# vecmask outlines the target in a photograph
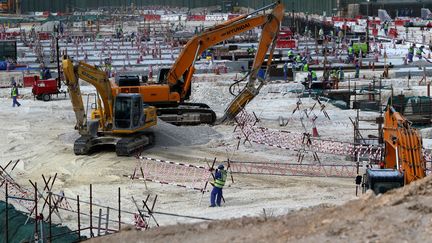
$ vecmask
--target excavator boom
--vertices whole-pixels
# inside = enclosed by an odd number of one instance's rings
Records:
[[[375,193],[383,193],[391,189],[403,186],[426,176],[426,165],[422,150],[422,139],[420,134],[417,129],[411,127],[411,123],[391,106],[388,106],[384,118],[383,136],[385,147],[384,160],[380,169],[369,169],[366,171],[365,182],[366,187],[375,191]]]

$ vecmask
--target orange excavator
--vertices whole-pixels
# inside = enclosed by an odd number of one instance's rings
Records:
[[[13,13],[15,8],[15,4],[19,4],[19,1],[13,0],[0,0],[0,12],[3,13]]]
[[[279,1],[260,9],[250,14],[240,16],[218,25],[212,27],[193,37],[184,47],[171,69],[161,69],[158,76],[157,83],[140,85],[139,82],[121,82],[113,86],[113,96],[125,93],[138,93],[142,95],[144,103],[156,107],[158,117],[167,122],[176,125],[186,125],[213,124],[216,120],[216,114],[208,105],[199,103],[185,103],[190,98],[192,78],[195,71],[195,63],[199,56],[207,49],[230,38],[239,34],[253,29],[257,27],[262,27],[262,32],[258,47],[252,67],[248,75],[248,81],[246,85],[243,89],[235,98],[227,108],[224,115],[220,120],[221,122],[229,120],[235,117],[247,103],[253,99],[258,93],[263,84],[264,80],[256,76],[265,59],[268,51],[270,50],[267,63],[267,70],[271,63],[273,54],[276,43],[276,39],[284,13],[284,6]],[[273,10],[268,13],[264,12],[269,9]],[[256,83],[258,78],[258,86]]]
[[[368,168],[364,177],[364,183],[365,189],[372,189],[376,194],[385,192],[391,189],[401,187],[414,181],[426,177],[426,162],[422,152],[422,139],[418,130],[412,127],[410,122],[405,118],[391,106],[388,106],[384,118],[383,138],[385,143],[384,161],[380,165],[381,168]]]

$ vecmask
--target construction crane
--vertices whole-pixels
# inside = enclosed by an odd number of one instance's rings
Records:
[[[399,113],[391,106],[388,106],[384,118],[383,138],[385,143],[384,161],[380,164],[380,168],[371,168],[367,169],[364,178],[363,177],[365,189],[372,189],[376,194],[385,192],[391,189],[401,187],[414,181],[426,177],[426,163],[422,151],[422,139],[418,130],[412,127],[410,122]]]
[[[94,66],[81,62],[74,66],[72,61],[66,57],[62,61],[66,86],[67,85],[76,119],[76,124],[75,128],[81,136],[74,142],[74,153],[77,155],[86,155],[92,152],[95,147],[106,145],[114,145],[117,155],[122,156],[128,156],[147,146],[152,145],[154,141],[154,134],[147,129],[157,124],[156,108],[145,104],[140,94],[132,93],[118,93],[115,97],[112,93],[112,82],[107,78],[107,74]],[[82,95],[80,89],[79,78],[91,84],[96,88],[97,92],[95,105],[92,105],[91,118],[89,121],[84,107]]]
[[[267,63],[267,69],[270,67],[276,42],[276,39],[284,13],[284,6],[279,1],[260,9],[250,14],[242,15],[221,24],[212,27],[195,36],[187,42],[171,69],[161,69],[156,84],[134,85],[122,85],[114,86],[114,95],[125,93],[137,93],[141,94],[145,103],[152,105],[158,108],[157,113],[162,120],[175,125],[186,125],[213,124],[216,120],[216,114],[208,105],[199,103],[185,103],[189,100],[191,93],[191,84],[193,75],[195,71],[195,63],[199,56],[207,49],[230,38],[239,34],[253,29],[257,27],[262,27],[262,33],[253,64],[251,69],[247,76],[248,80],[246,85],[243,89],[234,99],[229,105],[220,121],[226,121],[235,117],[247,103],[251,101],[258,93],[264,82],[263,78],[258,78],[257,74],[264,61],[269,50],[270,52]],[[265,15],[264,11],[273,8],[271,12]],[[257,86],[256,82],[257,78],[259,82]]]

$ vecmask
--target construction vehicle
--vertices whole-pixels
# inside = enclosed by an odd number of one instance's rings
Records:
[[[143,101],[147,104],[157,107],[157,116],[166,122],[176,125],[188,125],[211,124],[215,123],[216,119],[216,114],[208,105],[199,103],[185,103],[189,100],[191,93],[191,84],[193,75],[195,70],[194,66],[196,61],[201,54],[209,48],[230,38],[241,33],[251,30],[257,27],[262,27],[262,33],[253,64],[250,71],[244,80],[248,77],[249,79],[245,87],[235,98],[227,108],[224,115],[219,122],[227,121],[235,117],[245,105],[253,99],[258,93],[263,84],[264,80],[259,78],[259,84],[256,86],[257,74],[263,63],[267,53],[270,48],[270,52],[267,62],[267,68],[269,68],[271,63],[280,25],[284,14],[284,5],[278,2],[262,8],[252,13],[236,17],[223,23],[210,28],[192,38],[184,47],[171,69],[161,69],[156,84],[134,85],[121,85],[113,86],[113,92],[114,96],[125,93],[137,93],[142,95]],[[264,14],[264,11],[273,7],[272,13]]]
[[[27,77],[33,79],[32,89],[32,93],[35,99],[40,100],[46,101],[50,101],[52,99],[53,95],[57,95],[62,94],[66,97],[66,91],[58,89],[58,83],[57,79],[39,79],[39,76],[35,76],[31,77]]]
[[[392,106],[388,106],[384,118],[383,139],[385,144],[384,161],[380,163],[380,168],[371,168],[367,169],[363,181],[364,189],[372,189],[376,194],[385,192],[389,190],[403,186],[426,176],[426,163],[422,151],[422,139],[418,130],[412,127],[410,122],[397,112]]]
[[[15,10],[20,8],[20,0],[0,0],[0,13],[15,13]]]
[[[117,155],[122,156],[129,156],[147,146],[152,145],[154,141],[154,137],[153,133],[148,131],[149,128],[157,124],[156,108],[145,104],[140,93],[119,93],[113,96],[113,84],[108,78],[106,73],[91,65],[81,62],[74,66],[72,62],[68,57],[62,61],[65,80],[70,96],[77,122],[75,127],[81,136],[74,142],[74,153],[77,155],[86,155],[92,152],[94,148],[104,145],[114,145]],[[97,89],[96,102],[92,105],[91,118],[92,119],[88,120],[80,89],[79,78],[93,85]],[[89,109],[87,100],[87,113]]]

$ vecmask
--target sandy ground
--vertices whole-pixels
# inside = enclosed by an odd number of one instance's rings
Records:
[[[246,218],[188,225],[181,225],[151,229],[145,232],[130,231],[90,240],[90,242],[117,242],[121,241],[134,242],[210,242],[214,241],[223,242],[425,242],[429,241],[432,233],[432,209],[430,205],[432,201],[432,177],[427,177],[408,186],[377,196],[370,192],[363,195],[360,199],[351,201],[340,206],[335,206],[324,204],[310,208],[301,210],[279,217],[270,217],[263,213],[260,217]]]
[[[157,211],[217,219],[226,219],[261,215],[264,208],[269,215],[282,215],[297,209],[323,204],[338,205],[355,198],[354,179],[290,177],[234,175],[235,183],[229,182],[224,192],[226,203],[220,208],[208,208],[208,193],[203,196],[198,192],[171,186],[148,182],[146,188],[143,182],[126,179],[124,175],[131,174],[136,164],[136,159],[131,157],[117,157],[113,151],[102,151],[89,156],[74,156],[73,151],[73,142],[79,136],[74,129],[75,117],[68,99],[60,98],[50,102],[36,101],[30,95],[31,90],[28,88],[19,90],[24,98],[20,100],[22,107],[13,108],[9,96],[10,89],[0,89],[0,133],[4,135],[0,143],[1,164],[13,159],[22,160],[12,175],[23,186],[29,188],[28,180],[36,181],[42,186],[42,174],[49,176],[58,173],[54,191],[64,190],[66,196],[73,197],[80,195],[81,200],[89,201],[89,184],[93,185],[93,202],[106,206],[117,207],[117,188],[121,188],[122,209],[132,212],[137,212],[130,196],[139,200],[143,199],[149,194],[158,196]],[[235,150],[237,143],[232,132],[235,127],[230,125],[187,127],[177,127],[161,122],[153,129],[156,134],[156,145],[144,152],[144,156],[203,165],[203,159],[211,160],[216,156],[219,161],[227,159],[249,161],[262,161],[297,162],[296,153],[255,145],[241,145],[239,150]],[[292,114],[298,99],[290,90],[299,89],[299,84],[269,84],[262,89],[260,95],[249,104],[247,109],[256,113],[261,120],[261,125],[284,130],[303,132],[299,112]],[[205,76],[196,75],[200,81],[194,83],[192,102],[207,102],[220,116],[232,98],[228,91],[230,77],[209,75]],[[341,110],[328,103],[325,108],[332,120],[326,119],[322,113],[316,109],[318,131],[322,137],[352,142],[353,131],[349,119],[357,113],[353,110]],[[196,222],[197,220],[158,215],[157,220],[162,225]],[[55,222],[62,222],[73,229],[77,228],[75,215],[64,212],[61,219],[54,217]],[[347,163],[346,158],[340,156],[320,155],[322,163]],[[311,108],[316,102],[313,98],[301,98],[302,109]],[[287,127],[279,127],[279,116],[293,119]],[[133,223],[133,215],[123,214],[121,220],[129,224]],[[374,112],[362,112],[360,116],[372,118],[378,115]],[[90,86],[82,86],[83,93],[89,93],[93,91]],[[307,154],[303,163],[312,162],[312,155]],[[306,122],[306,129],[310,131],[312,125]],[[89,208],[83,205],[81,210],[85,211]],[[83,216],[83,226],[87,219]],[[117,217],[112,213],[111,218]],[[92,210],[97,213],[98,208]]]
[[[129,157],[117,157],[113,151],[102,151],[89,156],[75,156],[72,149],[74,140],[79,136],[73,128],[75,119],[69,99],[60,98],[50,102],[34,101],[30,94],[29,88],[19,90],[24,97],[20,101],[23,106],[12,108],[8,89],[0,89],[0,117],[1,123],[0,132],[4,136],[0,144],[1,163],[5,163],[13,158],[22,160],[12,176],[25,187],[29,187],[28,178],[42,185],[41,175],[49,176],[58,173],[54,191],[64,190],[66,196],[75,197],[78,193],[83,200],[88,200],[89,184],[93,184],[94,202],[109,206],[116,207],[118,186],[122,191],[122,204],[125,210],[136,211],[130,198],[144,199],[147,194],[158,194],[159,202],[156,207],[158,211],[220,219],[259,215],[264,208],[276,215],[283,214],[294,209],[316,205],[321,203],[338,204],[354,198],[354,187],[352,179],[259,176],[234,175],[235,183],[228,185],[225,191],[226,204],[221,208],[208,208],[209,194],[205,194],[200,205],[201,193],[171,186],[154,183],[147,183],[148,191],[143,182],[127,180],[123,175],[132,173],[137,159]],[[229,125],[188,127],[176,127],[161,122],[154,130],[157,139],[156,146],[144,152],[145,156],[204,165],[203,158],[210,160],[216,157],[220,160],[231,159],[239,160],[296,162],[296,154],[256,145],[242,145],[238,151],[234,149],[237,142],[233,137],[234,126]],[[266,125],[278,128],[278,116],[290,116],[297,100],[294,96],[270,93],[277,89],[286,91],[289,87],[283,84],[277,84],[262,90],[262,95],[250,104],[250,110],[256,112]],[[195,82],[193,101],[208,103],[220,116],[231,98],[227,92],[229,83],[225,81],[209,82]],[[350,141],[352,136],[352,129],[335,129],[331,132],[324,128],[333,126],[332,122],[324,122],[324,116],[318,114],[323,121],[322,136],[339,135],[343,140]],[[161,225],[173,224],[177,222],[193,222],[193,220],[160,216],[158,220]],[[329,105],[330,116],[343,117],[345,122],[349,124],[348,117]],[[73,214],[63,218],[63,222],[73,228],[77,228]],[[281,129],[303,130],[300,121],[293,121],[292,126]],[[304,98],[303,104],[311,106],[316,102],[309,98]],[[132,223],[133,217],[129,215],[123,215],[124,222]],[[92,92],[89,86],[83,86],[83,93]],[[344,161],[346,159],[334,157],[328,160]],[[306,156],[305,160],[312,161],[312,156]]]

